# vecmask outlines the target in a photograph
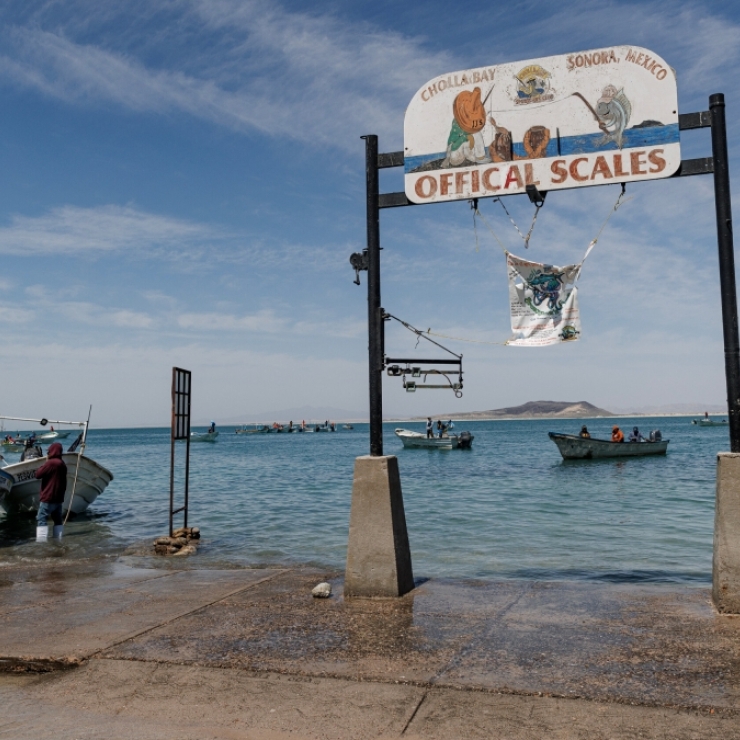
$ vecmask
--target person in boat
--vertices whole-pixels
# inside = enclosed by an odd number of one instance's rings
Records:
[[[591,436],[587,429],[586,425],[583,425],[580,431],[579,436],[582,438],[586,439],[590,439],[592,437]]]
[[[430,416],[427,418],[426,427],[426,434],[427,438],[433,438],[433,430],[434,424]]]
[[[442,438],[444,431],[444,427],[441,420],[438,420],[437,425],[437,434],[438,438]]]
[[[208,429],[208,433],[214,433],[216,429],[216,425],[214,421],[211,420],[210,425]]]
[[[293,422],[291,419],[289,422],[289,432],[292,432],[293,426]]]
[[[620,443],[624,442],[624,434],[617,425],[613,425],[611,440],[613,442]]]
[[[40,501],[37,517],[37,542],[42,542],[48,540],[48,519],[51,518],[53,522],[53,537],[61,540],[63,531],[62,510],[67,484],[67,467],[62,457],[63,448],[60,443],[54,442],[49,446],[47,462],[35,471],[35,478],[41,479]]]
[[[643,435],[639,431],[638,427],[634,427],[629,437],[629,442],[639,442],[644,441]]]

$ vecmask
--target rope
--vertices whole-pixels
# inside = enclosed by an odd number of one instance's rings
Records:
[[[526,248],[528,249],[531,236],[536,223],[537,217],[540,209],[543,205],[535,205],[535,212],[529,230],[525,236],[520,230],[518,226],[506,208],[503,202],[500,198],[494,198],[494,201],[498,201],[514,227],[524,242]]]
[[[92,406],[90,404],[88,415],[87,422],[84,428],[82,440],[78,448],[77,459],[75,469],[75,474],[70,502],[63,524],[63,526],[66,524],[72,509],[72,506],[76,489],[76,485],[78,477],[79,465],[81,457],[86,445],[86,436],[90,420]]]
[[[447,339],[449,340],[466,342],[471,343],[476,343],[480,344],[502,346],[506,346],[507,342],[494,342],[481,340],[477,340],[464,338],[454,337],[433,332],[429,329],[422,333],[429,335]]]

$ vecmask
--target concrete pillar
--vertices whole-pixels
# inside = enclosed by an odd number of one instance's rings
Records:
[[[412,566],[397,458],[393,456],[362,456],[356,458],[354,474],[344,591],[345,597],[396,597],[401,596],[414,588]]]
[[[723,452],[718,454],[713,557],[713,600],[716,607],[722,613],[740,614],[740,453]]]

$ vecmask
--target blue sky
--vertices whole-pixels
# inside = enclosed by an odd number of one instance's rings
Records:
[[[243,0],[146,0],[39,2],[6,0],[0,9],[0,255],[0,351],[3,367],[2,413],[80,418],[92,402],[97,426],[167,424],[170,369],[175,364],[194,371],[194,417],[222,419],[304,405],[367,409],[366,291],[355,286],[347,257],[365,245],[363,133],[379,134],[381,152],[402,149],[404,107],[424,81],[445,72],[620,44],[640,45],[658,53],[677,70],[681,113],[706,109],[709,93],[726,92],[735,212],[738,208],[738,98],[732,82],[740,55],[740,11],[727,3],[651,2],[468,3],[453,12],[448,2],[279,3]],[[482,410],[538,399],[583,400],[619,410],[676,403],[722,404],[725,394],[712,178],[704,177],[639,184],[628,189],[633,198],[611,221],[584,269],[579,289],[584,337],[576,344],[539,349],[449,343],[465,355],[465,396],[458,401],[447,392],[404,394],[397,380],[385,379],[385,413],[396,415]],[[441,333],[498,343],[509,336],[505,263],[501,251],[484,229],[477,252],[470,209],[465,202],[382,212],[383,305],[398,317]],[[557,264],[577,262],[618,194],[615,186],[553,193],[543,209],[527,257]],[[486,200],[480,208],[514,254],[524,251],[498,205]],[[709,131],[682,134],[683,158],[710,155]],[[415,339],[399,327],[388,327],[388,352],[413,352]],[[526,197],[509,197],[506,205],[523,224],[531,217]],[[383,191],[403,190],[401,169],[382,172]]]

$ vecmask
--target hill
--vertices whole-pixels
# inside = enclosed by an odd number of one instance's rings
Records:
[[[510,419],[533,418],[587,418],[616,416],[612,412],[599,408],[588,402],[582,401],[576,402],[532,401],[516,406],[477,412],[473,412],[446,414],[441,415],[442,418],[452,418],[456,420]]]

